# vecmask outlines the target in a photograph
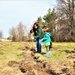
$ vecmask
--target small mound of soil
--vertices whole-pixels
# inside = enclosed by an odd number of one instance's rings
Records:
[[[15,61],[9,61],[8,64],[8,66],[12,67],[16,67],[19,66],[19,62]]]
[[[5,53],[1,52],[0,51],[0,55],[3,55]]]

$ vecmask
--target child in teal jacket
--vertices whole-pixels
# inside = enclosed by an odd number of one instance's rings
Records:
[[[45,56],[50,56],[51,54],[50,50],[50,46],[51,38],[50,39],[51,34],[48,32],[48,28],[46,26],[43,30],[45,34],[44,35],[44,39],[43,37],[42,42],[43,40],[46,48],[46,52]]]

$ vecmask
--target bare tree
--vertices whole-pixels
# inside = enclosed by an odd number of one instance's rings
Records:
[[[0,39],[2,39],[3,35],[2,31],[0,29]]]
[[[60,29],[57,34],[60,34],[58,35],[63,37],[63,41],[75,41],[75,0],[57,0],[58,4],[57,8],[58,18],[58,26],[60,26]],[[61,37],[61,39],[62,39],[62,38]]]
[[[22,41],[25,34],[25,26],[21,23],[23,22],[20,22],[17,27],[18,33],[18,34],[19,41]]]
[[[12,37],[12,41],[22,41],[26,40],[25,32],[26,28],[22,23],[21,21],[16,27],[12,27],[9,32],[10,36]]]
[[[18,41],[16,40],[17,36],[16,33],[16,29],[17,28],[13,27],[9,30],[10,37],[12,38],[12,41]]]

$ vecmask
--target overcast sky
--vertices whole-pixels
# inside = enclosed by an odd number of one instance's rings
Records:
[[[36,21],[37,18],[41,16],[41,17],[45,15],[47,12],[49,8],[51,8],[55,7],[56,1],[57,0],[0,0],[0,30],[2,30],[3,34],[4,37],[8,37],[9,35],[9,29],[13,26],[19,25],[17,24],[20,22],[24,22],[22,23],[28,27],[30,27],[31,24]]]

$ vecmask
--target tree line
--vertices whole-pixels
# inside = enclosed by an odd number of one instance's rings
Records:
[[[3,35],[2,30],[0,30],[0,39],[2,39]]]
[[[68,42],[72,41],[75,42],[75,0],[57,0],[57,7],[53,9],[54,10],[49,9],[47,14],[42,17],[39,17],[37,20],[40,26],[41,24],[41,28],[42,27],[46,26],[44,25],[48,26],[49,30],[52,34],[52,40],[54,41],[58,41],[62,42],[67,41]]]
[[[45,14],[42,18],[41,16],[37,18],[37,21],[42,28],[45,26],[46,26],[49,28],[49,32],[52,34],[52,41],[54,41],[58,42],[56,41],[61,42],[75,42],[75,0],[57,0],[57,6],[53,9],[51,10],[49,7],[47,14]],[[30,33],[28,33],[29,35],[27,36],[26,37],[27,29],[25,25],[24,25],[20,22],[16,27],[12,27],[9,31],[10,37],[9,35],[8,39],[12,39],[14,41],[25,41],[25,40],[29,38],[27,37],[31,38],[30,37]],[[1,35],[3,34],[1,33],[0,33]]]
[[[11,35],[7,38],[13,41],[17,41],[15,42],[20,41],[26,41],[27,39],[26,32],[27,34],[27,29],[25,25],[21,22],[15,27],[12,27],[9,31],[9,35]]]

